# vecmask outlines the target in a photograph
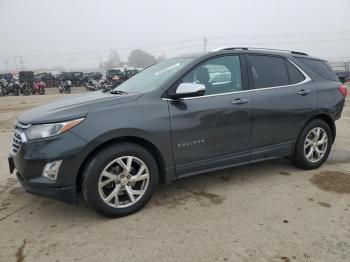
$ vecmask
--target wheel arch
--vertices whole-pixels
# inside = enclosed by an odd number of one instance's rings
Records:
[[[100,151],[107,146],[113,143],[122,143],[124,142],[133,143],[141,146],[151,153],[155,159],[158,165],[159,173],[159,177],[162,182],[168,181],[166,171],[166,166],[165,161],[159,149],[155,144],[144,138],[139,136],[120,136],[118,137],[110,138],[104,141],[93,148],[84,158],[80,166],[76,180],[76,185],[79,193],[81,190],[81,184],[83,176],[84,168],[91,158]]]
[[[299,134],[298,135],[298,140],[300,136],[300,135],[306,126],[312,121],[316,119],[318,119],[322,120],[326,122],[330,128],[332,133],[332,143],[334,143],[336,135],[336,127],[335,122],[332,117],[325,113],[318,113],[313,116],[307,121],[306,122],[300,130]]]

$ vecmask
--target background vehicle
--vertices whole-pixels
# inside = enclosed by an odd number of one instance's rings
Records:
[[[115,77],[119,78],[123,77],[124,74],[123,73],[124,69],[122,68],[114,68],[116,69],[111,69],[107,70],[106,75],[107,82],[108,81],[112,81],[112,78],[117,78]]]
[[[21,93],[24,95],[30,95],[32,92],[33,94],[33,84],[35,80],[34,72],[32,71],[20,71],[19,74],[19,80],[22,86]]]
[[[0,75],[0,80],[3,79],[7,81],[12,81],[13,79],[14,78],[12,73],[3,73],[1,74]]]
[[[84,84],[88,83],[89,79],[90,80],[98,81],[102,79],[102,73],[98,72],[90,72],[88,73],[84,73],[83,82]]]
[[[65,92],[66,93],[70,93],[71,91],[72,84],[70,80],[68,79],[66,79],[62,81],[59,87],[59,92],[61,93]]]
[[[22,88],[22,87],[21,83],[16,79],[14,77],[11,81],[7,82],[6,83],[6,90],[7,94],[12,94],[16,96],[18,96],[19,95]]]
[[[61,81],[64,80],[70,80],[72,84],[72,86],[79,86],[83,85],[84,72],[62,72],[60,76]]]
[[[7,95],[7,88],[6,90],[7,85],[7,81],[4,79],[0,79],[0,96],[4,96]]]
[[[45,93],[46,83],[43,81],[39,79],[37,80],[36,81],[33,86],[33,94],[37,94],[44,95]]]
[[[56,87],[60,84],[59,83],[52,73],[43,72],[41,73],[35,74],[35,79],[37,80],[41,80],[45,82],[47,88],[48,87]]]
[[[316,169],[326,161],[336,136],[335,121],[341,117],[347,91],[325,61],[300,52],[263,50],[243,48],[227,48],[201,55],[196,55],[165,60],[146,69],[109,92],[96,92],[43,106],[24,113],[19,118],[14,130],[15,140],[9,160],[10,171],[17,169],[19,179],[26,191],[55,198],[68,202],[77,202],[77,195],[80,191],[90,206],[103,215],[111,217],[125,216],[141,209],[149,200],[159,180],[168,183],[173,180],[220,169],[277,158],[290,158],[295,165],[304,169]],[[213,81],[219,74],[226,74],[225,81]]]

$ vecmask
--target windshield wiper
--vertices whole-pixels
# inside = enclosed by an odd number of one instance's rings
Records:
[[[120,90],[111,90],[110,93],[113,94],[121,95],[124,94],[129,94],[127,92]]]

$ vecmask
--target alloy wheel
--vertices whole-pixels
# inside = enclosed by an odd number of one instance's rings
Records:
[[[104,169],[100,175],[98,183],[98,189],[99,195],[104,203],[114,208],[124,208],[132,205],[139,201],[145,193],[149,184],[149,170],[146,164],[140,159],[134,156],[122,156],[110,162]]]
[[[321,160],[324,156],[327,150],[328,144],[328,137],[327,133],[323,128],[319,127],[316,127],[311,130],[310,131],[306,137],[304,144],[304,153],[305,157],[309,162],[314,163],[315,163]]]

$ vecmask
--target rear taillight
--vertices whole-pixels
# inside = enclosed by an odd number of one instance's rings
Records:
[[[338,89],[341,94],[345,97],[346,97],[348,93],[347,89],[345,85],[341,85]]]

